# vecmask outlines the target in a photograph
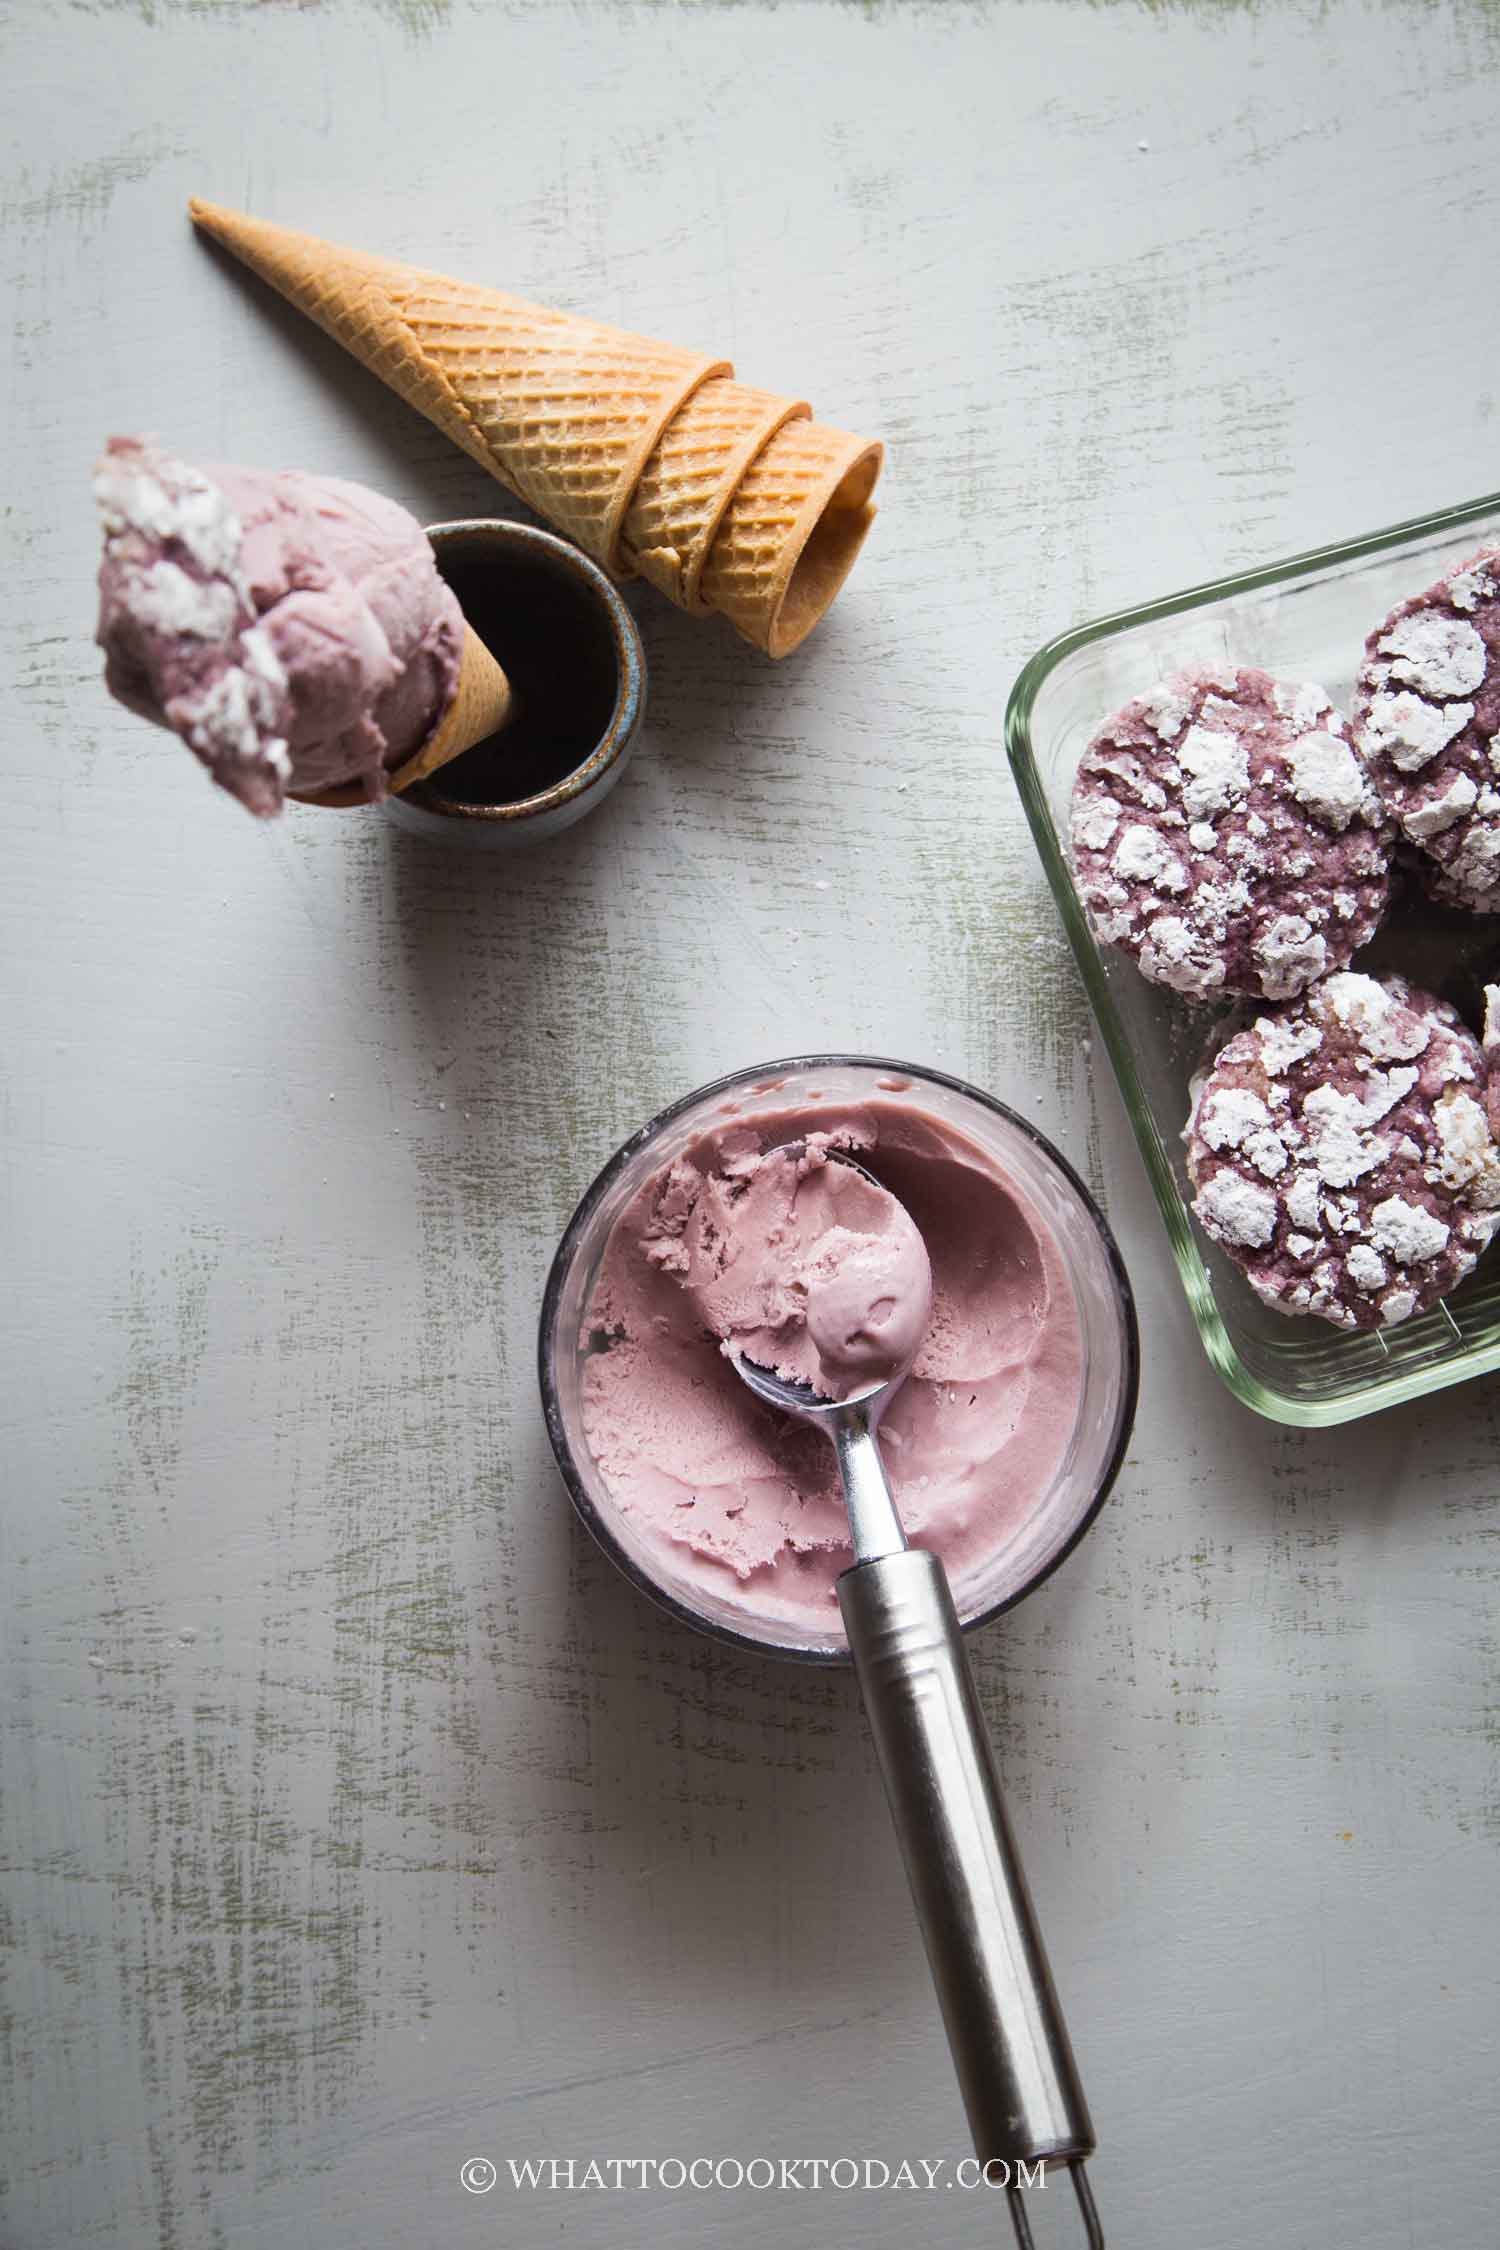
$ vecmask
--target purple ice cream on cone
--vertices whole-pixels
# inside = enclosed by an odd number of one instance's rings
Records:
[[[95,471],[94,488],[105,536],[98,631],[110,693],[140,715],[177,732],[216,781],[261,818],[278,814],[286,798],[356,783],[373,802],[386,795],[389,775],[419,749],[454,696],[464,650],[464,622],[458,603],[438,574],[427,535],[404,509],[360,485],[299,472],[189,466],[141,438],[114,438]]]

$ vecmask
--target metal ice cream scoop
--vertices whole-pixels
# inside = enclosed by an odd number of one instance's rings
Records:
[[[834,1445],[856,1560],[836,1582],[840,1608],[909,1878],[978,2157],[986,2166],[1001,2159],[1013,2226],[1022,2250],[1034,2244],[1016,2166],[1068,2166],[1091,2249],[1103,2250],[1102,2231],[1084,2166],[1097,2144],[1008,1819],[943,1562],[934,1553],[909,1547],[876,1441],[880,1420],[910,1371],[910,1361],[844,1401],[832,1401],[733,1352],[730,1357],[744,1383],[764,1402],[821,1430]]]

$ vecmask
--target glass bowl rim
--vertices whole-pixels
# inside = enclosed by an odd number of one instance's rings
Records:
[[[963,1622],[964,1633],[978,1630],[1031,1594],[1061,1566],[1095,1522],[1118,1477],[1134,1428],[1140,1381],[1139,1328],[1133,1292],[1122,1255],[1100,1205],[1070,1163],[1032,1122],[989,1093],[950,1073],[881,1056],[837,1051],[797,1055],[737,1069],[682,1095],[656,1113],[621,1144],[585,1190],[563,1232],[549,1270],[539,1318],[538,1373],[545,1423],[555,1462],[577,1515],[613,1564],[661,1609],[718,1641],[756,1654],[812,1664],[849,1666],[848,1648],[804,1649],[707,1619],[657,1581],[627,1554],[596,1507],[575,1466],[556,1385],[552,1344],[561,1297],[579,1240],[602,1199],[629,1162],[680,1115],[752,1080],[820,1068],[854,1067],[904,1076],[958,1093],[998,1116],[1034,1145],[1069,1185],[1099,1240],[1113,1288],[1120,1329],[1122,1374],[1115,1438],[1092,1499],[1061,1546],[1020,1588]]]

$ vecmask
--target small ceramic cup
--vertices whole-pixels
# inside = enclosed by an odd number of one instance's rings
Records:
[[[466,617],[508,677],[514,697],[513,715],[505,727],[429,777],[385,801],[389,817],[410,830],[483,848],[520,848],[558,833],[601,804],[628,763],[645,709],[645,662],[637,627],[617,588],[588,555],[550,532],[504,519],[474,519],[428,527],[439,571],[457,596]]]

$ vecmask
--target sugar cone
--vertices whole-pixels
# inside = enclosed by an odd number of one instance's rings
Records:
[[[509,717],[512,698],[509,682],[492,655],[470,626],[466,626],[459,678],[451,700],[419,750],[387,777],[389,791],[401,792],[499,730]],[[351,783],[317,793],[288,792],[296,801],[336,809],[347,809],[371,802],[362,784]]]
[[[721,611],[744,637],[775,658],[790,652],[812,630],[842,585],[874,517],[870,497],[884,458],[881,445],[810,421],[806,403],[735,385],[730,364],[409,266],[352,251],[195,200],[193,220],[317,322],[529,504],[618,576],[638,571],[694,615]]]
[[[720,376],[705,382],[683,404],[664,431],[637,485],[624,525],[626,556],[653,585],[682,607],[699,614],[709,614],[698,588],[714,537],[745,472],[773,434],[789,420],[810,416],[808,403],[757,391]]]
[[[397,262],[382,260],[196,200],[189,205],[195,224],[236,255],[606,568],[623,570],[620,533],[632,495],[660,435],[686,397],[705,379],[730,372],[728,363]]]
[[[771,437],[747,470],[723,516],[699,584],[703,603],[726,616],[744,637],[775,658],[789,653],[807,636],[837,594],[859,552],[875,512],[869,499],[882,465],[883,446],[811,421],[789,421]]]

